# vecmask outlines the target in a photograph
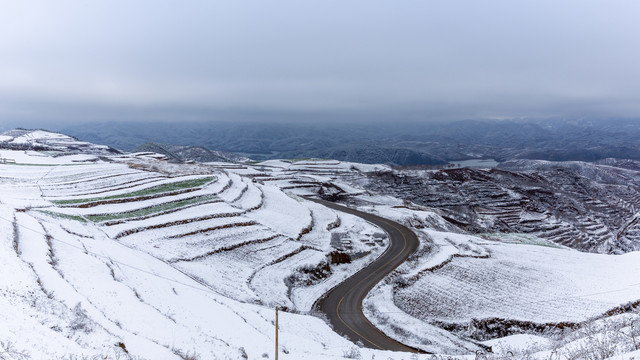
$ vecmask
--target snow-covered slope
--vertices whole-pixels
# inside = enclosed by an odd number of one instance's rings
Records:
[[[509,232],[526,233],[583,251],[618,254],[626,252],[640,250],[640,226],[638,210],[640,206],[640,172],[633,166],[633,162],[609,161],[598,164],[579,162],[556,162],[525,160],[504,162],[498,169],[450,169],[438,171],[378,171],[363,179],[363,185],[369,190],[389,194],[425,206],[435,208],[454,223],[471,232]]]
[[[0,166],[0,270],[0,297],[0,359],[94,357],[160,359],[273,359],[275,306],[288,309],[279,313],[281,359],[383,358],[406,359],[411,355],[360,348],[334,333],[323,320],[311,312],[313,302],[346,277],[362,268],[385,249],[389,238],[372,224],[304,199],[306,195],[323,196],[403,223],[416,231],[422,242],[419,252],[375,289],[364,304],[365,314],[387,334],[413,346],[437,353],[468,354],[494,346],[496,351],[528,341],[536,343],[535,357],[548,358],[554,348],[566,355],[580,353],[593,334],[603,337],[616,333],[633,334],[640,294],[637,251],[618,256],[581,253],[529,234],[487,234],[471,236],[440,215],[439,211],[362,188],[373,174],[391,171],[387,166],[354,164],[328,160],[271,161],[250,165],[222,163],[172,164],[152,153],[100,156],[61,151],[2,150],[2,157],[17,160]],[[347,264],[331,263],[331,252],[343,253],[353,260]],[[618,353],[631,350],[629,341],[620,339]],[[558,323],[567,325],[570,332],[559,334]],[[539,331],[538,325],[548,326],[550,332]]]
[[[44,130],[35,130],[17,129],[0,133],[0,149],[29,150],[33,150],[44,151],[67,155],[73,153],[79,153],[97,155],[109,155],[120,154],[121,152],[115,149],[102,145],[98,145],[78,140],[69,136]]]
[[[76,156],[58,156],[52,164],[43,153],[31,155],[20,151],[4,150],[9,156],[22,157],[23,163],[0,165],[0,185],[3,194],[0,205],[0,265],[5,276],[0,281],[0,311],[2,355],[28,353],[31,358],[57,358],[72,354],[122,356],[126,353],[145,359],[178,359],[191,355],[206,359],[273,357],[275,305],[295,309],[300,302],[308,311],[310,302],[356,267],[334,266],[337,280],[328,281],[310,291],[300,290],[294,298],[290,294],[300,283],[286,281],[300,268],[312,268],[328,262],[326,254],[332,250],[330,224],[334,224],[333,232],[371,234],[377,231],[369,223],[349,217],[340,222],[341,215],[293,195],[286,195],[277,186],[232,173],[227,169],[213,165],[176,165],[141,154],[112,157],[109,162],[87,158],[83,161]],[[280,357],[293,359],[342,357],[353,345],[330,330],[322,320],[311,316],[280,313]],[[363,243],[354,245],[355,249],[369,248],[363,262],[385,248],[377,244],[373,249]]]

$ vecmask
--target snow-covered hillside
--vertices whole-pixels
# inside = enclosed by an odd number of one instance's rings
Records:
[[[537,236],[518,234],[468,234],[435,210],[362,188],[371,173],[394,171],[383,165],[367,165],[326,160],[272,160],[252,165],[223,163],[173,164],[154,153],[115,154],[49,151],[3,149],[0,157],[16,160],[0,166],[0,310],[0,359],[47,359],[87,357],[158,359],[258,359],[274,357],[275,307],[280,307],[279,355],[281,359],[381,358],[408,359],[413,355],[361,348],[336,334],[312,308],[314,302],[335,285],[368,264],[386,249],[389,239],[382,230],[360,218],[308,201],[305,196],[322,196],[400,222],[413,229],[422,241],[418,252],[370,293],[363,307],[368,318],[386,334],[416,348],[440,354],[457,354],[460,359],[493,346],[496,353],[531,343],[524,351],[545,359],[553,352],[568,358],[584,349],[593,335],[605,339],[621,333],[615,354],[630,351],[638,315],[640,271],[637,251],[622,255],[587,254],[557,245]],[[22,136],[63,140],[63,135],[13,134],[8,143]],[[331,253],[345,254],[351,263],[333,263]],[[414,355],[426,359],[432,355]]]
[[[378,229],[354,216],[340,214],[294,195],[287,195],[274,185],[253,180],[265,175],[258,170],[248,176],[233,174],[247,172],[247,168],[230,169],[227,165],[174,165],[144,154],[112,157],[109,162],[75,156],[57,157],[51,163],[45,155],[6,150],[5,154],[19,160],[16,164],[0,164],[2,247],[0,251],[0,262],[4,275],[1,281],[0,336],[5,352],[1,355],[28,353],[31,358],[57,358],[72,354],[128,354],[145,359],[178,359],[189,354],[201,358],[257,358],[273,356],[274,306],[308,310],[315,298],[384,249],[383,245],[368,246],[364,241]],[[330,330],[323,320],[310,316],[281,313],[280,357],[293,359],[342,357],[353,345]],[[331,232],[356,237],[352,248],[365,254],[359,262],[350,267],[336,264],[321,284],[297,290],[295,282],[286,281],[300,268],[312,268],[327,262],[327,254],[331,249]]]
[[[67,155],[73,153],[79,153],[97,155],[107,155],[120,154],[120,151],[104,145],[98,145],[78,140],[72,137],[63,134],[55,133],[43,130],[35,130],[17,129],[0,133],[0,149],[29,150],[45,151],[50,155]]]
[[[433,207],[464,229],[473,233],[492,232],[526,233],[583,251],[617,254],[640,250],[640,227],[638,210],[640,206],[640,173],[635,162],[610,160],[598,163],[521,160],[505,162],[496,169],[450,169],[434,171],[381,171],[371,174],[360,183],[369,190],[389,194],[424,206]]]

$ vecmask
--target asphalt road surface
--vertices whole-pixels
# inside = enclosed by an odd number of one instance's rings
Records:
[[[361,341],[364,346],[369,348],[385,350],[413,352],[422,352],[405,345],[385,335],[368,321],[362,311],[362,302],[370,290],[387,275],[406,260],[418,247],[419,241],[414,233],[405,226],[390,220],[325,201],[313,199],[309,199],[322,204],[330,208],[358,216],[384,229],[389,235],[390,245],[384,253],[370,264],[329,291],[314,304],[314,309],[325,313],[334,330],[354,342]]]

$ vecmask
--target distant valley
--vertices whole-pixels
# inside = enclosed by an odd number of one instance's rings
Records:
[[[527,159],[557,161],[594,161],[606,158],[619,158],[640,160],[640,125],[636,120],[604,119],[600,120],[471,120],[441,123],[435,122],[369,122],[341,123],[337,121],[310,122],[260,121],[249,122],[240,120],[205,123],[183,122],[179,127],[170,123],[155,122],[145,123],[127,123],[119,122],[61,125],[56,129],[86,141],[108,145],[117,149],[131,151],[146,143],[153,143],[203,147],[208,150],[237,153],[255,160],[309,158],[326,158],[364,163],[384,163],[402,165],[415,165],[419,164],[440,165],[453,161],[491,158],[501,162],[514,159]]]

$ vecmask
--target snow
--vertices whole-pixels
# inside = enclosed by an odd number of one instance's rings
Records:
[[[33,148],[44,149],[49,153],[54,153],[58,155],[71,153],[75,154],[80,153],[84,153],[90,155],[108,155],[114,152],[104,145],[97,145],[77,140],[64,134],[55,133],[41,130],[11,130],[0,134],[0,145],[8,145],[6,147]],[[40,155],[48,155],[44,153]]]
[[[420,257],[411,259],[399,268],[397,274],[375,287],[364,302],[365,315],[386,334],[415,347],[436,353],[457,354],[473,351],[474,346],[431,325],[435,321],[465,324],[472,319],[499,318],[538,322],[586,321],[615,307],[640,298],[639,252],[619,256],[583,253],[556,245],[534,236],[518,234],[486,234],[486,239],[467,235],[428,229],[447,227],[429,212],[384,206],[365,206],[364,209],[412,226],[421,240]],[[520,345],[510,337],[499,339],[512,348]],[[528,348],[544,348],[550,339],[541,337],[540,342]],[[409,286],[392,289],[397,280]],[[549,358],[549,353],[540,352],[540,358]]]
[[[450,354],[472,353],[481,349],[472,342],[456,336],[444,330],[412,316],[396,306],[393,300],[393,291],[391,286],[379,285],[371,291],[363,303],[363,310],[366,317],[377,327],[390,337],[395,339],[415,348],[431,353]]]
[[[294,199],[288,196],[276,187],[268,185],[260,186],[258,186],[264,196],[264,205],[257,210],[247,213],[247,217],[261,223],[266,224],[275,231],[295,239],[297,239],[303,229],[311,223],[311,215],[309,210]]]
[[[291,308],[295,307],[288,295],[289,289],[282,276],[287,274],[291,275],[298,269],[307,266],[313,266],[325,260],[325,254],[316,250],[304,250],[282,261],[274,264],[269,264],[254,273],[250,283],[251,287],[259,298],[268,299],[269,302],[262,301],[269,306],[275,306],[279,303]]]
[[[263,192],[253,183],[250,182],[246,184],[248,189],[241,194],[240,198],[234,197],[233,205],[239,208],[247,210],[253,209],[259,207],[263,204]]]
[[[220,202],[213,202],[189,207],[167,214],[161,214],[140,220],[132,219],[120,224],[105,227],[105,231],[114,236],[124,231],[140,228],[147,228],[155,226],[160,226],[167,223],[178,221],[200,218],[207,215],[212,215],[233,214],[240,215],[242,211],[226,203]],[[85,215],[92,214],[105,214],[118,213],[138,209],[139,207],[144,208],[149,206],[167,203],[167,199],[162,200],[154,199],[154,201],[147,202],[143,201],[143,206],[128,206],[130,204],[115,204],[93,208],[83,211],[79,209],[73,209],[78,213]],[[190,194],[190,196],[175,196],[172,201],[193,197],[195,195],[206,195],[204,191],[202,194]],[[139,202],[136,202],[131,204],[134,205]],[[112,209],[111,212],[106,210]]]
[[[225,191],[220,193],[218,196],[222,199],[227,202],[234,202],[240,199],[244,192],[248,190],[248,186],[239,175],[235,174],[229,174],[229,180],[231,184],[229,188]]]
[[[548,339],[544,337],[528,334],[517,334],[483,342],[483,344],[492,347],[493,352],[500,353],[505,353],[509,351],[515,352],[533,349],[549,348],[553,343]]]
[[[635,350],[637,351],[632,351],[627,353],[614,356],[613,356],[608,359],[617,360],[633,360],[640,359],[640,350]]]
[[[0,262],[3,269],[16,275],[0,279],[0,317],[5,325],[0,332],[2,342],[11,341],[11,350],[26,352],[34,358],[48,358],[81,353],[116,354],[118,341],[124,343],[131,354],[145,358],[175,358],[194,349],[204,358],[237,358],[243,346],[250,358],[260,358],[264,354],[272,354],[273,334],[273,313],[260,306],[239,303],[210,291],[211,287],[201,284],[196,276],[186,274],[195,263],[170,264],[160,259],[187,255],[183,250],[207,249],[193,237],[188,248],[159,248],[154,257],[143,243],[155,238],[153,230],[147,232],[135,242],[114,242],[108,235],[126,228],[157,225],[176,220],[211,214],[243,211],[227,203],[216,203],[184,209],[169,216],[162,215],[139,221],[126,222],[104,233],[108,227],[39,215],[36,211],[16,212],[12,210],[34,205],[43,206],[39,184],[44,177],[49,192],[54,193],[65,186],[86,185],[85,180],[107,189],[121,182],[145,178],[131,171],[122,172],[120,164],[90,164],[80,177],[67,167],[62,171],[53,172],[54,167],[2,168],[1,187],[12,190],[2,200],[2,248]],[[280,354],[284,358],[339,358],[349,343],[332,332],[320,319],[281,313],[281,344],[291,355]],[[287,239],[271,251],[259,251],[261,261],[247,262],[246,283],[253,276],[253,286],[269,298],[269,282],[283,281],[285,272],[291,273],[292,269],[266,266],[254,276],[257,268],[281,256],[285,245],[292,251],[301,245]],[[299,205],[295,210],[309,213],[308,208],[274,188],[268,188],[266,208],[253,215],[273,228],[296,236],[311,218],[307,217],[294,228],[278,219],[278,200],[285,199]],[[201,274],[215,285],[238,284],[238,267],[231,266],[236,250],[213,257],[216,266],[206,266],[208,258],[198,262],[205,265]],[[315,251],[303,251],[284,263],[303,266],[319,261],[324,255],[307,257]],[[17,221],[20,257],[7,257],[13,247],[11,223],[14,213]],[[75,335],[71,329],[78,303],[87,330]],[[267,228],[262,225],[253,231],[235,231],[245,241],[258,240]],[[108,213],[129,210],[126,204],[89,209]],[[216,237],[232,240],[235,229],[224,229]],[[227,281],[221,282],[216,270],[229,269]],[[211,225],[213,219],[206,224],[185,226],[189,231]],[[173,230],[158,232],[164,237],[181,231]],[[60,335],[47,324],[56,324],[62,329]],[[104,175],[105,167],[115,177],[110,180]],[[252,291],[245,285],[243,296]],[[21,333],[30,333],[29,337],[17,337]],[[216,189],[206,188],[202,192],[209,193]],[[296,220],[294,213],[289,213],[289,219]],[[218,324],[237,324],[230,328]],[[266,245],[273,248],[277,239]],[[247,337],[253,338],[252,344],[246,342]]]
[[[203,164],[188,165],[172,164],[147,156],[113,156],[114,162],[96,161],[79,165],[75,162],[96,159],[93,155],[50,156],[38,152],[1,150],[0,155],[29,165],[0,165],[0,268],[5,276],[0,276],[0,351],[28,352],[31,358],[60,358],[71,354],[120,356],[123,350],[115,345],[121,342],[135,359],[179,359],[194,350],[201,359],[269,358],[273,357],[275,306],[285,306],[301,314],[279,312],[281,359],[343,359],[351,350],[364,358],[405,359],[410,355],[360,348],[335,333],[323,320],[308,314],[317,298],[383,252],[388,241],[379,228],[357,217],[335,211],[295,195],[315,193],[313,183],[330,182],[343,189],[360,209],[393,219],[413,228],[421,240],[420,252],[371,291],[363,306],[366,316],[385,333],[412,346],[443,354],[468,354],[480,348],[471,340],[435,326],[434,321],[464,325],[472,319],[502,318],[536,322],[590,321],[612,308],[640,298],[640,252],[616,256],[582,253],[555,246],[533,236],[518,234],[485,234],[481,237],[464,234],[433,211],[381,194],[368,194],[359,187],[363,171],[390,170],[387,166],[346,163],[330,160],[268,161],[255,165]],[[122,194],[159,184],[212,176],[217,180],[187,194],[83,208],[73,204],[63,208],[48,201]],[[541,334],[518,334],[483,342],[498,351],[534,351],[534,358],[548,358],[553,347],[567,352],[594,338],[578,332],[561,344]],[[109,224],[85,222],[42,214],[43,210],[77,215],[114,214],[155,205],[162,205],[199,195],[217,197],[214,201]],[[327,262],[327,254],[337,248],[366,255],[349,264],[331,265],[329,276],[305,285],[293,285],[286,280],[303,268],[312,268]],[[640,317],[634,312],[606,319],[626,331],[632,328],[623,321]],[[36,132],[18,139],[67,140],[59,136]],[[621,347],[619,358],[628,359],[639,356],[637,351]]]
[[[123,176],[119,175],[116,175],[119,181],[117,184],[112,178],[110,182],[103,181],[107,179],[99,179],[93,182],[86,182],[86,189],[78,188],[77,186],[73,186],[70,194],[64,194],[64,200],[85,199],[99,198],[117,195],[125,195],[137,191],[141,191],[162,185],[197,179],[208,178],[203,176],[186,176],[167,179],[163,178],[156,178],[155,180],[139,184],[127,184],[132,179],[128,176]],[[56,195],[55,200],[62,200],[59,192],[61,187],[56,184],[44,183],[52,189],[46,192],[46,196],[50,192]],[[47,175],[48,179],[56,174],[55,173]],[[94,191],[104,189],[105,187],[110,190]],[[211,180],[215,185],[215,178]],[[90,189],[93,190],[92,192],[86,191]]]
[[[614,307],[640,298],[640,256],[640,252],[616,256],[585,253],[572,250],[530,245],[498,244],[485,244],[492,255],[488,258],[458,257],[436,271],[423,273],[419,280],[408,288],[398,291],[396,301],[408,304],[404,309],[423,319],[430,319],[446,322],[462,322],[468,319],[504,318],[541,323],[554,322],[580,322],[601,314]],[[625,273],[632,276],[618,276]],[[502,305],[509,302],[508,308]]]
[[[15,160],[17,164],[0,164],[2,166],[12,167],[28,165],[54,165],[77,166],[81,166],[86,165],[85,161],[93,160],[97,157],[93,155],[88,155],[82,154],[70,155],[55,157],[44,155],[42,153],[28,150],[26,151],[21,151],[0,149],[0,158],[11,159]]]
[[[259,306],[238,303],[215,294],[189,277],[156,259],[100,237],[100,233],[75,221],[64,224],[83,237],[72,236],[56,223],[43,228],[36,220],[23,213],[17,213],[20,228],[31,229],[20,233],[20,247],[23,260],[31,264],[42,284],[69,314],[79,303],[88,316],[85,326],[90,329],[83,340],[97,347],[90,348],[55,335],[50,328],[36,325],[29,316],[30,312],[16,311],[14,306],[1,307],[0,316],[13,331],[22,329],[30,334],[28,342],[12,333],[0,332],[4,339],[11,340],[16,349],[28,349],[31,356],[47,357],[75,353],[116,351],[106,344],[124,343],[131,354],[145,358],[179,358],[175,353],[180,350],[184,353],[196,349],[203,358],[238,357],[242,346],[250,358],[259,358],[265,353],[272,354],[273,342],[273,311]],[[283,348],[291,354],[282,358],[339,358],[342,354],[340,349],[347,348],[349,343],[331,332],[321,320],[303,316],[280,313],[280,340]],[[11,279],[14,288],[25,288],[18,277]],[[22,282],[31,280],[31,291],[38,291],[33,278],[23,277]],[[53,236],[52,245],[49,249],[43,233]],[[50,249],[53,250],[56,266],[51,266]],[[32,346],[33,339],[44,339],[36,346]],[[59,320],[52,320],[61,327],[66,325]],[[10,223],[4,222],[3,227],[9,231]],[[11,299],[3,293],[2,302]],[[251,343],[246,342],[247,336],[253,339]],[[28,274],[27,268],[19,274]],[[220,324],[235,324],[226,327]],[[64,242],[56,240],[65,237]],[[3,286],[9,286],[5,279]],[[36,314],[42,317],[40,309]],[[42,304],[48,308],[52,304]]]

